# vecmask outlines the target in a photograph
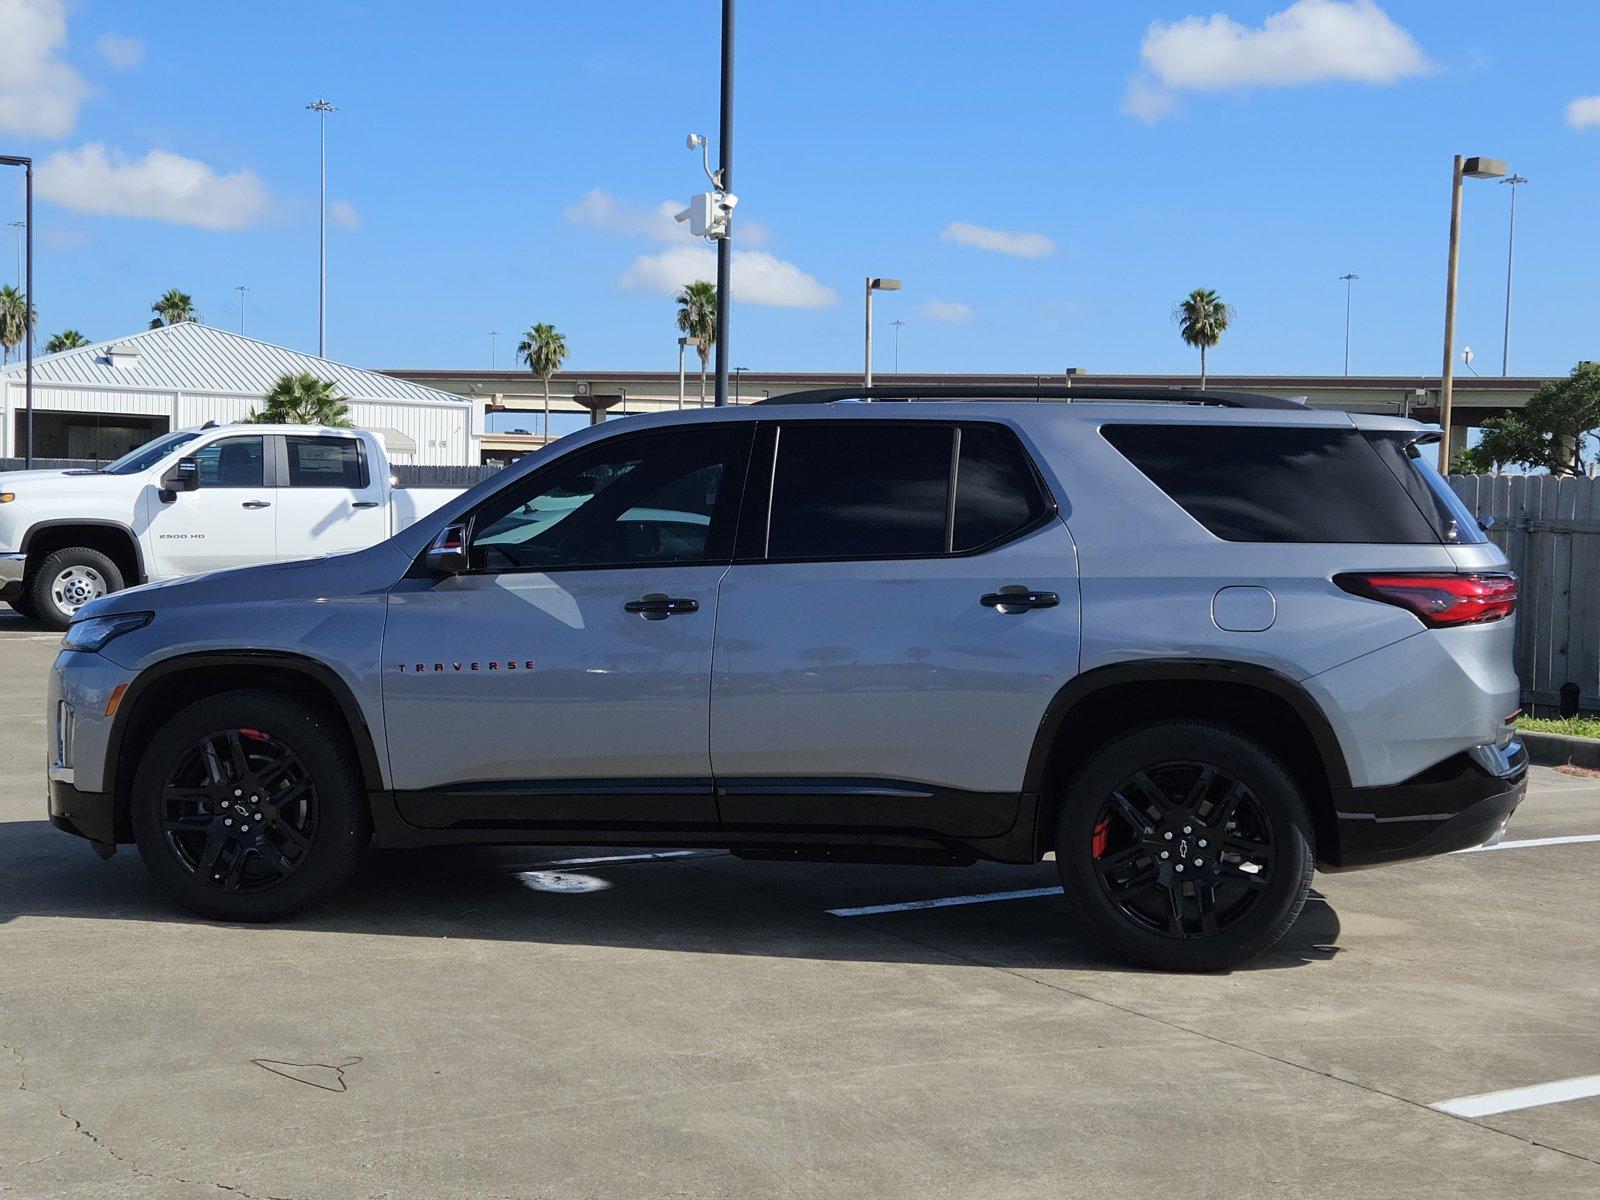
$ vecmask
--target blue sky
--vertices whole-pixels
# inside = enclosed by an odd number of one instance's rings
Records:
[[[879,321],[902,318],[902,369],[1128,372],[1194,370],[1168,314],[1175,299],[1194,286],[1216,287],[1239,313],[1211,365],[1216,372],[1335,374],[1341,369],[1345,271],[1355,271],[1354,373],[1438,371],[1450,154],[1498,155],[1531,180],[1520,194],[1512,372],[1559,372],[1600,352],[1600,99],[1600,5],[1584,0],[1509,6],[1501,0],[1179,0],[1169,3],[746,3],[739,16],[735,181],[743,262],[735,285],[734,364],[758,370],[859,368],[862,276],[901,275],[906,290],[879,300]],[[247,333],[309,351],[316,348],[316,119],[303,106],[319,94],[339,105],[330,132],[330,357],[373,367],[487,367],[490,329],[500,329],[498,365],[508,366],[517,331],[544,319],[567,333],[574,368],[670,369],[676,363],[670,289],[699,247],[660,218],[705,182],[684,133],[716,134],[716,3],[321,3],[128,5],[97,0],[0,0],[0,149],[40,160],[36,299],[44,335],[70,325],[97,339],[143,328],[151,299],[170,286],[191,292],[207,322],[237,329],[239,283],[247,284]],[[1474,347],[1478,371],[1499,373],[1508,187],[1468,181],[1458,343]],[[21,216],[21,180],[0,176],[0,220]],[[14,275],[9,236],[0,242],[0,279]],[[890,329],[883,324],[878,370],[890,369]]]

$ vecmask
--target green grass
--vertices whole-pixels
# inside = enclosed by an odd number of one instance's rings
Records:
[[[1568,719],[1554,718],[1537,718],[1524,716],[1519,718],[1516,723],[1517,729],[1587,738],[1600,739],[1600,719],[1585,717],[1576,717]]]

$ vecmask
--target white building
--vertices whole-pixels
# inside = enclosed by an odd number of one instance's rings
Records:
[[[33,360],[34,457],[110,460],[170,429],[240,421],[259,408],[267,391],[284,375],[307,372],[334,385],[347,402],[353,425],[380,434],[394,462],[433,465],[478,464],[485,418],[483,402],[380,373],[355,368],[196,323],[180,323]],[[0,371],[0,458],[23,456],[25,442],[25,366],[14,362]]]

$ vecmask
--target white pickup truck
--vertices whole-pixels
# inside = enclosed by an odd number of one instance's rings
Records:
[[[297,425],[239,424],[172,431],[96,471],[28,471],[0,474],[0,600],[54,628],[64,629],[75,612],[90,600],[135,584],[260,563],[305,558],[362,548],[384,540],[460,493],[458,488],[397,489],[379,438],[366,431]]]

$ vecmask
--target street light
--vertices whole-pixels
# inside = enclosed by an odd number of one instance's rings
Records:
[[[16,231],[16,276],[19,287],[22,283],[22,248],[23,232],[26,226],[26,222],[21,220],[11,220],[7,224]]]
[[[683,410],[685,403],[685,354],[686,348],[693,346],[699,349],[704,343],[704,339],[691,337],[679,337],[677,341],[678,347],[678,409]]]
[[[737,404],[741,402],[741,391],[740,386],[742,374],[750,368],[742,367],[733,367],[732,371],[734,378],[734,390],[735,388],[734,403]]]
[[[245,299],[246,293],[250,290],[247,285],[241,284],[234,288],[240,295],[240,315],[239,331],[242,336],[245,331]]]
[[[1507,169],[1503,160],[1455,155],[1452,167],[1451,215],[1449,234],[1443,358],[1440,397],[1440,422],[1442,433],[1439,450],[1439,470],[1442,475],[1449,470],[1453,388],[1454,329],[1459,257],[1459,248],[1463,177],[1492,179],[1506,177]]]
[[[492,330],[487,333],[491,343],[491,371],[495,370],[496,360],[496,340],[499,335],[499,331]]]
[[[1509,336],[1511,320],[1512,277],[1517,187],[1528,182],[1527,178],[1515,173],[1499,181],[1511,186],[1511,194],[1506,277],[1506,291],[1502,364],[1502,377],[1508,376],[1509,346]]]
[[[904,320],[896,319],[890,323],[894,330],[894,373],[897,377],[899,373],[898,362],[898,352],[900,336],[900,330],[905,324]]]
[[[1344,346],[1344,375],[1349,376],[1349,360],[1351,325],[1351,296],[1353,282],[1360,278],[1356,273],[1348,273],[1339,277],[1341,281],[1346,282],[1347,296]]]
[[[878,290],[889,291],[899,291],[902,286],[902,281],[898,279],[875,277],[867,277],[865,287],[865,357],[864,386],[868,387],[872,386],[873,360],[872,350],[873,332],[873,293]]]
[[[32,468],[34,440],[33,368],[34,324],[32,317],[34,305],[33,268],[33,166],[31,157],[0,155],[0,165],[19,166],[25,170],[25,261],[24,299],[25,361],[24,373],[25,399],[25,468]]]
[[[319,97],[305,107],[309,110],[316,112],[319,118],[320,152],[319,256],[319,291],[318,356],[326,358],[326,329],[325,316],[326,306],[327,226],[326,184],[327,180],[326,159],[326,115],[337,110],[334,105]]]

